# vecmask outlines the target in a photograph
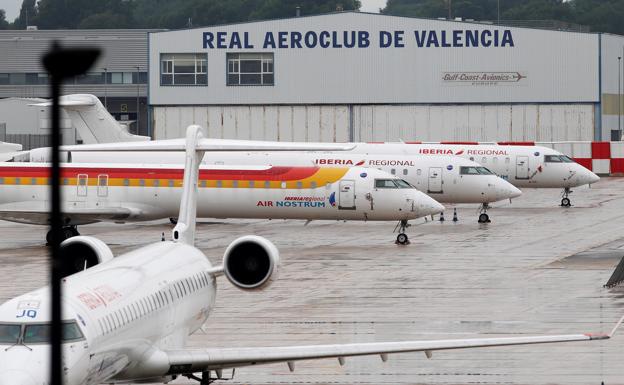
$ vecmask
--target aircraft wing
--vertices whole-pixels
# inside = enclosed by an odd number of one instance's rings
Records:
[[[209,152],[214,151],[344,151],[352,149],[356,146],[350,143],[341,144],[337,143],[316,143],[312,144],[302,143],[278,142],[255,141],[245,140],[211,139],[204,138],[199,140],[196,149],[199,151],[205,151]],[[186,147],[186,143],[185,139],[171,139],[167,140],[163,140],[140,142],[109,143],[82,145],[70,145],[61,147],[61,151],[77,152],[78,151],[86,152],[93,151],[184,151]]]
[[[283,362],[287,362],[290,369],[294,371],[294,361],[328,358],[338,358],[342,365],[345,357],[369,355],[381,355],[382,360],[387,360],[387,354],[395,353],[424,352],[430,358],[433,351],[445,350],[520,345],[556,343],[610,339],[624,319],[623,316],[609,334],[580,334],[537,336],[462,339],[369,343],[362,343],[335,345],[321,345],[281,347],[232,348],[214,349],[174,350],[165,351],[169,361],[169,374],[184,374],[212,370],[226,369],[247,366]]]
[[[4,220],[18,223],[37,224],[43,225],[49,223],[49,216],[50,206],[43,202],[31,201],[26,201],[0,205],[0,220]],[[128,207],[108,207],[104,206],[95,208],[75,207],[68,205],[62,208],[63,217],[70,220],[72,224],[84,224],[107,220],[115,220],[119,221],[124,220],[136,214],[136,210]]]

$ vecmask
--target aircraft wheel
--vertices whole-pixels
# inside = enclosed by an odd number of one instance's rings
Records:
[[[405,245],[409,243],[409,241],[408,237],[405,233],[401,233],[397,235],[396,242],[398,244]]]
[[[561,206],[564,207],[570,207],[571,205],[571,203],[569,198],[562,198],[561,202]]]
[[[171,223],[171,224],[176,225],[178,223],[178,219],[173,217],[169,218],[169,219]]]
[[[488,214],[484,213],[483,213],[479,215],[478,223],[488,223],[490,222]]]
[[[70,238],[76,236],[77,231],[70,227],[65,227],[67,228],[63,228],[62,232],[63,236],[63,240],[69,239]]]

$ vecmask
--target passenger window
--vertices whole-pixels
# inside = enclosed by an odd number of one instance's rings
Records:
[[[217,180],[216,185],[216,187],[221,188],[222,186],[222,182],[221,180]]]
[[[254,182],[253,180],[252,180],[248,182],[249,188],[254,188],[255,183]]]
[[[145,185],[145,181],[144,179],[140,179],[139,181],[139,185],[142,187],[146,186]]]
[[[284,189],[286,188],[286,182],[281,182],[281,188]]]
[[[0,178],[0,185],[4,184],[4,178]]]
[[[472,157],[468,158],[472,161],[474,161],[474,157]]]
[[[494,157],[492,161],[494,165],[495,163],[496,165],[498,158],[497,157]]]
[[[234,188],[238,188],[238,180],[234,180],[233,182],[232,180],[232,187]]]
[[[422,173],[422,170],[421,169],[417,169],[417,174],[419,177]]]
[[[508,164],[510,163],[510,158],[508,157],[505,158],[505,163]]]
[[[404,177],[406,175],[408,175],[408,169],[403,169],[403,173]]]
[[[18,177],[16,177],[15,180],[15,184],[17,185],[21,184],[21,179]]]
[[[297,189],[302,189],[303,186],[301,181],[297,181],[296,186],[297,184]]]
[[[317,187],[317,183],[313,181],[310,183],[310,188],[315,189]]]
[[[36,185],[36,178],[31,178],[31,183],[32,185]]]
[[[200,187],[205,188],[206,186],[206,182],[205,180],[201,180],[200,185]]]
[[[126,177],[123,181],[123,185],[125,186],[129,186],[129,179],[127,178]]]
[[[264,186],[264,187],[268,189],[269,187],[270,189],[270,181],[265,181]]]
[[[68,185],[69,183],[69,182],[68,178],[64,178],[63,181],[63,185]],[[19,178],[16,178],[16,184],[19,184]]]
[[[171,179],[169,179],[168,182],[168,186],[170,187],[174,187],[174,181]]]
[[[396,169],[392,168],[391,170],[391,174],[394,175],[396,175]]]
[[[481,163],[484,164],[488,163],[487,162],[487,158],[486,157],[482,157]]]
[[[160,181],[159,179],[154,179],[153,182],[153,186],[155,187],[159,187]]]

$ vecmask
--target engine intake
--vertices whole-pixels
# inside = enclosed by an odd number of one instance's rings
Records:
[[[255,236],[245,236],[235,240],[229,245],[224,254],[223,261],[224,274],[232,284],[241,289],[248,290],[262,289],[268,287],[277,276],[277,271],[279,263],[279,252],[273,243],[263,237]]]
[[[62,258],[64,259],[64,267],[63,276],[67,276],[79,272],[96,265],[113,259],[113,254],[109,247],[103,242],[97,238],[86,236],[77,236],[64,240],[60,246]]]

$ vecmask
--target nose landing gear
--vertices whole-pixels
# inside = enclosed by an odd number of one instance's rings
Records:
[[[405,234],[406,228],[410,226],[410,225],[407,220],[401,220],[397,225],[395,228],[394,232],[399,231],[399,234],[397,235],[396,242],[394,243],[401,245],[406,245],[410,243],[407,234]]]
[[[487,211],[489,208],[489,204],[487,203],[483,203],[480,208],[479,211],[478,223],[490,223],[491,221],[488,214],[487,215]]]
[[[568,196],[573,192],[569,187],[565,187],[563,192],[562,195],[561,203],[561,207],[569,207],[571,206],[571,202]]]

